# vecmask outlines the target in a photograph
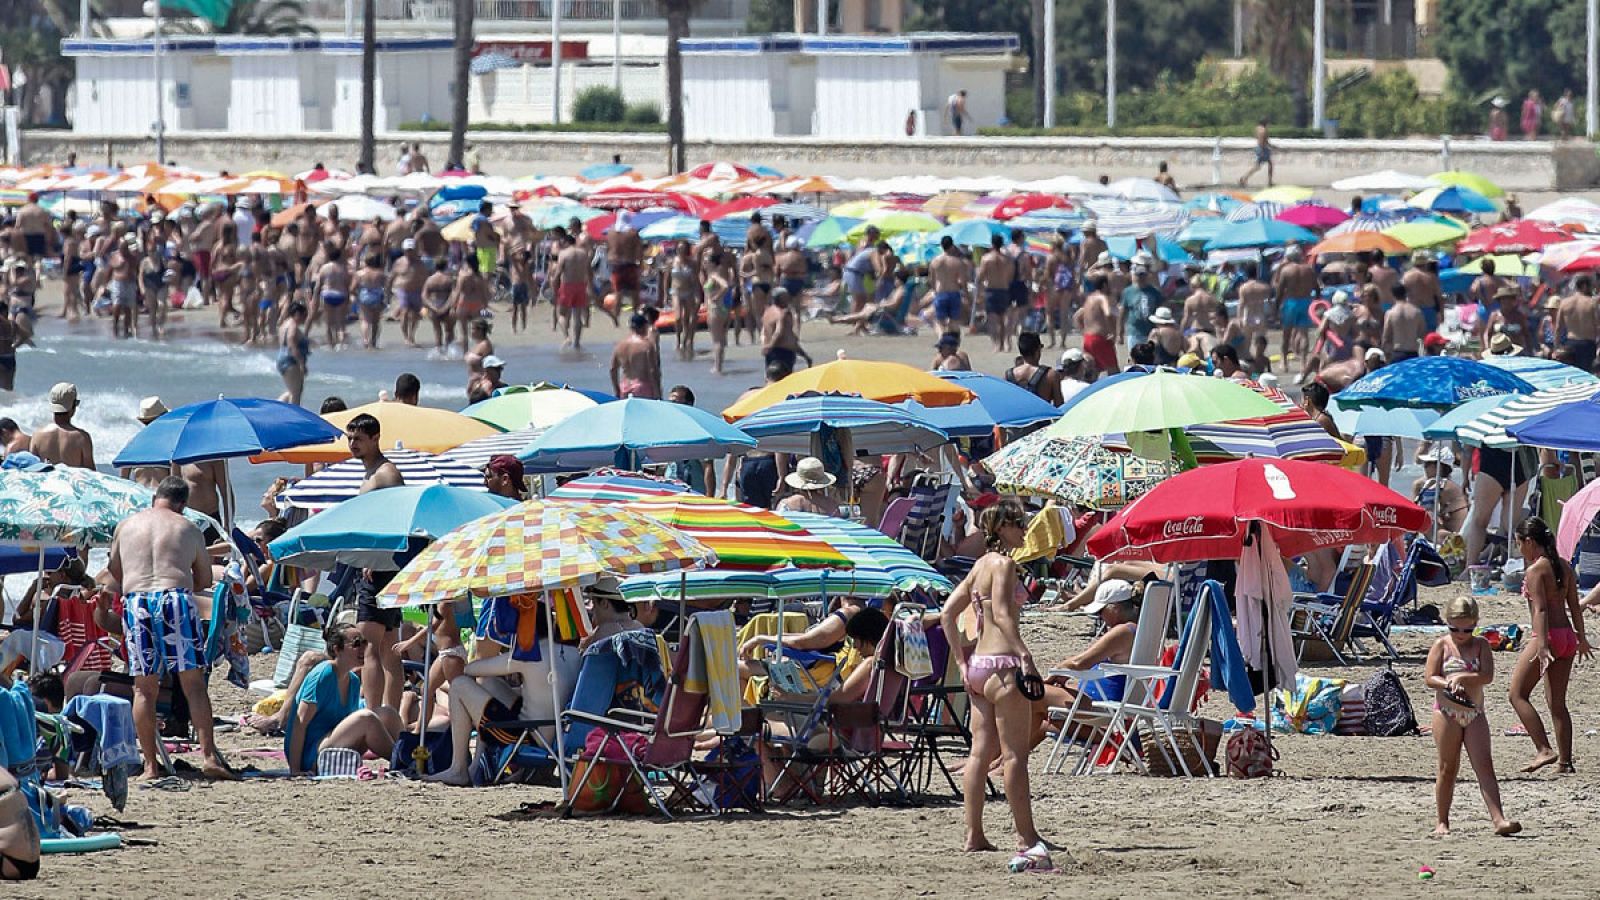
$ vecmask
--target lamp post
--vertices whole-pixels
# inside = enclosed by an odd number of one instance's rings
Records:
[[[1313,128],[1320,129],[1324,127],[1326,107],[1326,96],[1325,47],[1326,43],[1325,26],[1325,0],[1316,0],[1314,7],[1313,89]]]
[[[561,65],[562,61],[561,44],[561,11],[562,0],[551,0],[551,23],[552,45],[551,51],[552,69],[552,90],[553,96],[552,119],[553,124],[560,125],[562,120],[561,99]]]
[[[1042,115],[1044,128],[1053,128],[1055,123],[1054,70],[1056,0],[1045,0],[1045,17],[1043,25],[1043,38],[1044,46],[1039,55],[1039,65],[1043,68],[1042,77],[1044,86],[1043,107]]]
[[[1117,9],[1117,0],[1107,0],[1106,29],[1106,92],[1107,128],[1114,129],[1116,125],[1116,38],[1115,33]]]
[[[156,116],[154,126],[156,160],[157,164],[165,164],[166,160],[164,137],[165,128],[162,36],[159,0],[147,0],[143,5],[144,12],[152,17],[153,27],[153,69],[156,103]]]

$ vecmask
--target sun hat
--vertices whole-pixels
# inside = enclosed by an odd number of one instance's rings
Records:
[[[1488,352],[1492,355],[1498,356],[1505,355],[1513,355],[1521,352],[1522,348],[1514,343],[1506,333],[1495,333],[1488,344]]]
[[[492,354],[483,358],[481,362],[482,368],[486,369],[495,368],[504,368],[505,363],[501,358]]]
[[[785,483],[794,489],[804,491],[825,489],[832,486],[837,480],[835,476],[827,471],[822,461],[815,457],[807,457],[800,460],[795,469],[785,477]]]
[[[143,399],[140,404],[137,419],[141,423],[147,425],[170,411],[159,396],[150,396]]]
[[[1175,324],[1176,321],[1171,310],[1165,307],[1159,307],[1149,315],[1149,321],[1154,324],[1161,325],[1168,325]]]
[[[78,391],[74,383],[67,382],[60,382],[53,386],[48,394],[50,409],[55,413],[69,413],[75,409],[78,403]]]

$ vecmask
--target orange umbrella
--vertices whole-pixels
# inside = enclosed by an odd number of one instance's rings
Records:
[[[1410,249],[1402,242],[1381,232],[1356,231],[1337,235],[1323,240],[1311,248],[1310,255],[1367,253],[1376,250],[1390,256],[1406,254]]]
[[[892,404],[911,398],[928,407],[955,406],[972,400],[977,396],[966,388],[911,366],[895,362],[843,359],[804,369],[742,398],[723,410],[722,417],[732,422],[798,394],[808,392],[856,394],[871,400]]]
[[[379,443],[385,449],[398,446],[435,454],[442,453],[473,439],[501,433],[501,429],[463,415],[445,410],[396,402],[378,402],[324,416],[326,420],[342,430],[352,418],[363,413],[371,414],[380,421]],[[251,457],[252,462],[287,462],[300,464],[343,461],[351,456],[346,438],[341,437],[334,441],[287,449]]]
[[[271,226],[277,228],[284,228],[300,219],[307,207],[312,206],[310,202],[301,202],[290,206],[274,214],[270,221]]]

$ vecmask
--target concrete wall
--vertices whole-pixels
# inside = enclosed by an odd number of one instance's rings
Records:
[[[1070,172],[1086,176],[1154,175],[1158,162],[1167,161],[1181,186],[1196,187],[1213,183],[1213,152],[1220,146],[1220,180],[1236,180],[1251,164],[1253,143],[1247,139],[1057,138],[824,139],[807,137],[689,142],[690,164],[723,159],[765,163],[788,173],[883,177],[908,174],[973,175],[1002,174],[1017,178],[1042,178]],[[665,171],[665,135],[559,134],[508,134],[468,132],[486,169],[494,174],[573,173],[591,163],[608,161],[614,152],[650,175]],[[1514,192],[1577,191],[1600,184],[1600,160],[1590,142],[1504,142],[1457,140],[1450,144],[1450,167],[1479,172]],[[1276,140],[1277,182],[1319,187],[1346,176],[1390,168],[1422,174],[1444,169],[1440,141]],[[237,171],[243,168],[304,169],[317,160],[349,169],[358,152],[354,139],[314,135],[187,134],[168,137],[168,157],[183,164]],[[151,159],[154,149],[149,139],[36,131],[23,136],[26,163],[60,162],[73,150],[83,163],[117,161],[128,164]],[[387,159],[400,140],[421,140],[430,159],[444,160],[449,135],[442,132],[380,133],[379,157]]]

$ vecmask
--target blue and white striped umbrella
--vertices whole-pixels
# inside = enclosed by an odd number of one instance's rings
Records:
[[[1105,238],[1114,235],[1142,235],[1154,233],[1177,233],[1187,226],[1191,218],[1191,213],[1178,203],[1133,202],[1104,198],[1086,198],[1082,204],[1093,214],[1100,235]]]
[[[1540,390],[1577,385],[1600,383],[1600,378],[1573,366],[1551,359],[1527,356],[1498,355],[1485,357],[1481,361],[1489,365],[1514,373]]]
[[[1331,237],[1346,233],[1363,232],[1380,232],[1400,224],[1405,220],[1398,216],[1387,213],[1363,213],[1335,226],[1326,232],[1326,236]]]
[[[1242,222],[1257,219],[1275,219],[1290,206],[1284,203],[1273,201],[1258,201],[1243,204],[1227,213],[1226,220],[1232,222]]]
[[[871,453],[886,453],[927,450],[948,442],[949,436],[922,417],[900,407],[845,394],[807,392],[789,398],[741,419],[738,424],[744,432],[757,440],[760,449],[776,452],[811,454],[811,436],[824,427],[850,431],[853,448]]]
[[[805,222],[820,221],[828,216],[827,211],[815,205],[795,202],[772,205],[761,209],[763,216],[770,219],[778,216],[782,216],[791,222]]]
[[[290,486],[282,496],[282,503],[292,507],[310,509],[328,509],[359,495],[365,476],[363,463],[355,458],[333,465]],[[422,486],[432,483],[441,483],[476,490],[486,490],[481,473],[457,459],[401,448],[384,451],[385,457],[397,466],[407,486]]]
[[[471,440],[441,454],[439,458],[448,459],[481,471],[495,455],[512,456],[542,435],[548,428],[540,426],[493,434]]]
[[[1508,434],[1507,430],[1535,417],[1570,404],[1579,404],[1592,398],[1600,391],[1600,384],[1590,383],[1538,391],[1518,397],[1485,413],[1456,429],[1457,439],[1468,446],[1508,449],[1518,446],[1517,438]]]
[[[1030,233],[1055,232],[1080,229],[1088,221],[1088,217],[1082,209],[1045,208],[1008,220],[1007,226]]]

